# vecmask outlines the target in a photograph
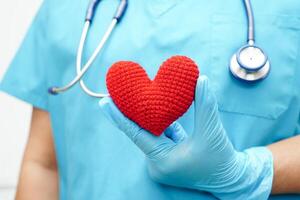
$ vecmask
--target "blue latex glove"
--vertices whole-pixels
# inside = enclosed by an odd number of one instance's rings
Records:
[[[150,176],[157,182],[169,185],[188,188],[210,192],[217,197],[221,199],[253,199],[258,200],[263,199],[267,199],[271,191],[273,175],[273,160],[271,152],[265,147],[250,148],[242,152],[236,151],[228,137],[220,119],[216,98],[211,89],[208,79],[203,76],[198,79],[195,97],[194,133],[188,135],[179,123],[175,122],[159,137],[154,136],[124,116],[118,109],[110,98],[105,98],[100,101],[100,106],[108,118],[134,142],[145,154],[148,161],[148,167]]]

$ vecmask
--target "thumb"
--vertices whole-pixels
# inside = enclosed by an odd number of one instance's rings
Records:
[[[173,142],[178,143],[179,143],[186,139],[187,138],[187,134],[184,129],[181,125],[181,124],[176,121],[172,123],[164,132],[165,135],[169,138],[173,140]]]
[[[152,156],[157,157],[159,152],[164,152],[164,148],[169,149],[170,145],[174,145],[172,141],[163,134],[158,137],[145,130],[129,119],[125,116],[123,114],[116,106],[113,102],[111,98],[105,97],[100,100],[99,103],[101,109],[105,115],[112,123],[129,137],[147,156]]]

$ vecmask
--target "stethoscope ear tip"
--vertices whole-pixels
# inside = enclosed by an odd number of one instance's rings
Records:
[[[52,87],[48,88],[48,93],[52,95],[56,95],[59,93],[54,89],[57,87]]]

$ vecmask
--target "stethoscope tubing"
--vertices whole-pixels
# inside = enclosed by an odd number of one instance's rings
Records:
[[[255,29],[254,16],[252,6],[250,0],[244,0],[243,3],[244,1],[244,6],[246,10],[248,22],[248,42],[250,46],[253,42],[254,44],[255,38]]]
[[[79,81],[81,86],[84,90],[84,91],[88,93],[92,96],[99,97],[103,97],[108,95],[102,94],[98,94],[91,91],[86,87],[82,79],[86,72],[92,65],[92,64],[97,57],[97,56],[103,48],[106,42],[109,38],[113,30],[117,23],[117,19],[113,19],[102,39],[90,58],[89,59],[82,69],[81,68],[82,53],[87,36],[88,31],[90,26],[90,21],[86,21],[83,30],[78,50],[76,62],[76,66],[77,76],[70,82],[65,86],[61,87],[54,87],[50,88],[50,92],[56,94],[61,93],[71,88],[72,87]]]
[[[100,0],[92,0],[89,5],[86,16],[85,21],[78,48],[77,52],[76,63],[76,70],[77,74],[75,78],[66,85],[62,87],[52,87],[48,89],[49,93],[54,94],[58,94],[63,92],[69,89],[74,86],[79,81],[81,87],[88,95],[99,98],[110,96],[107,94],[97,93],[90,90],[85,84],[82,78],[86,73],[89,68],[90,68],[97,57],[110,37],[113,31],[117,24],[122,18],[127,8],[128,0],[121,0],[114,16],[111,22],[102,38],[97,47],[94,51],[92,55],[88,60],[86,64],[82,67],[81,63],[82,59],[83,50],[85,45],[87,36],[92,22],[93,20],[96,9],[99,4]]]
[[[81,67],[83,65],[81,65],[83,50],[84,46],[87,36],[87,30],[84,34],[82,38],[79,46],[77,55],[76,68],[78,76],[81,75],[78,80],[80,80],[80,85],[83,90],[88,94],[91,96],[101,98],[108,96],[110,95],[106,94],[98,93],[92,91],[86,86],[84,82],[81,78],[85,73],[92,65],[92,64],[97,57],[97,56],[103,48],[105,44],[110,37],[117,23],[117,19],[114,18],[108,28],[102,39],[94,52],[88,61],[84,66],[82,70]],[[83,74],[82,72],[83,70]]]

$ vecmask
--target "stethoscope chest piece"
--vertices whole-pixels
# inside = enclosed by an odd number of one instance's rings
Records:
[[[268,57],[262,49],[254,45],[246,45],[239,49],[238,52],[233,55],[230,62],[230,70],[233,76],[237,78],[238,79],[248,82],[255,82],[261,80],[263,80],[269,74],[270,70],[270,63],[268,59]]]
[[[232,57],[230,61],[230,65],[229,67],[230,71],[234,77],[245,82],[254,82],[262,80],[267,77],[270,71],[271,65],[270,67],[270,62],[266,53],[259,47],[255,45],[255,33],[254,20],[254,16],[250,0],[244,0],[244,3],[247,15],[248,21],[248,40],[247,38],[248,43],[237,51]]]

